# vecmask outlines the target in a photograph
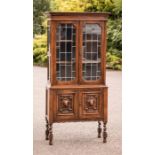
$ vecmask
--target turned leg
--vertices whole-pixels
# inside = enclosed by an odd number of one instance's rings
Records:
[[[49,138],[49,130],[48,119],[46,117],[46,126],[45,135],[45,139],[48,140]]]
[[[98,138],[101,138],[101,131],[102,133],[101,123],[102,122],[98,121]]]
[[[49,124],[49,145],[53,145],[53,131],[52,124]]]
[[[106,126],[107,122],[103,122],[103,143],[106,143],[107,141],[107,132],[106,129],[107,131]]]

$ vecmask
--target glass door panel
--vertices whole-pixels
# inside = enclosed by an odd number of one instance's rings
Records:
[[[87,80],[85,81],[92,80],[99,80],[101,77],[101,27],[97,24],[92,24],[88,23],[90,24],[85,24],[83,28],[83,39],[82,56],[82,72],[83,80]]]
[[[59,81],[70,81],[75,80],[76,76],[75,78],[76,65],[75,63],[76,56],[75,58],[76,48],[76,29],[73,24],[69,24],[68,23],[64,24],[60,24],[57,26],[56,33],[56,79]]]

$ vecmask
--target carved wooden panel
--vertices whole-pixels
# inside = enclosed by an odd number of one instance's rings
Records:
[[[88,92],[83,92],[82,94],[82,98],[81,102],[82,102],[80,110],[81,111],[80,113],[80,117],[83,118],[95,117],[99,117],[100,116],[101,106],[100,99],[101,95],[100,92],[92,92],[88,93],[90,92],[86,93]]]
[[[73,113],[73,101],[74,103],[73,95],[71,94],[64,95],[60,94],[58,96],[58,113],[61,114],[68,114]]]
[[[96,111],[98,108],[98,95],[92,94],[88,95],[85,96],[84,107],[85,112],[89,113],[90,112],[96,112]]]

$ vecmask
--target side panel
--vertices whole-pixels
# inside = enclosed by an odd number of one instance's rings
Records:
[[[103,95],[104,109],[104,122],[107,122],[108,120],[108,89],[107,86],[104,90],[103,88]]]

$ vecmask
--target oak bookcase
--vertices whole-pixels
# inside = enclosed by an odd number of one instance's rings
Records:
[[[75,121],[98,121],[98,138],[100,138],[103,132],[103,142],[106,143],[107,133],[106,128],[107,120],[108,92],[108,88],[106,85],[106,24],[108,13],[88,13],[66,12],[49,12],[48,29],[48,80],[46,90],[46,130],[45,132],[46,140],[49,140],[49,144],[52,145],[53,143],[53,131],[52,127],[53,123]],[[103,122],[103,130],[102,132],[101,122]]]

